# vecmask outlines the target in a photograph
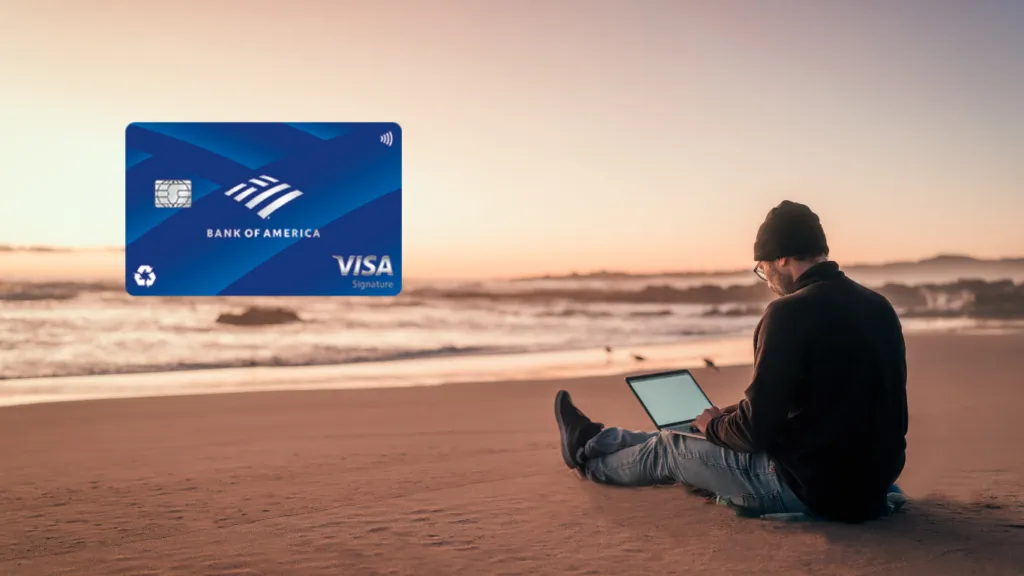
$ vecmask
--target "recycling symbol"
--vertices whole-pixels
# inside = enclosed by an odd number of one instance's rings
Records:
[[[140,265],[134,275],[134,278],[137,285],[141,287],[151,287],[155,282],[156,276],[151,266],[147,265]]]

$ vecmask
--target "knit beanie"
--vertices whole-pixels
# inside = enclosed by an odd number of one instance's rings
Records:
[[[829,251],[824,231],[817,216],[805,205],[786,200],[770,210],[758,231],[754,245],[754,261],[773,261],[785,257],[827,255]]]

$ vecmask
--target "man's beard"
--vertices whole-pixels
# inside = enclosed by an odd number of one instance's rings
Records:
[[[785,296],[792,293],[795,287],[795,282],[779,269],[773,262],[767,266],[765,270],[765,275],[769,286],[778,296]]]

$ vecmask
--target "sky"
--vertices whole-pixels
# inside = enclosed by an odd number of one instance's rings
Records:
[[[0,243],[84,247],[123,244],[124,126],[133,121],[395,121],[403,128],[404,274],[413,277],[473,277],[617,270],[630,271],[733,269],[751,265],[753,236],[768,210],[784,198],[806,203],[820,215],[835,259],[851,263],[905,260],[952,252],[993,257],[1024,255],[1024,33],[1024,2],[931,0],[691,2],[680,0],[300,1],[179,0],[175,2],[0,0],[0,124],[0,160],[4,178]]]

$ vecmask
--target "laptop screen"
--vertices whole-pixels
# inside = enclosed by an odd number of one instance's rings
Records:
[[[663,375],[642,376],[629,379],[630,385],[658,427],[693,420],[712,405],[691,375],[686,372]]]

